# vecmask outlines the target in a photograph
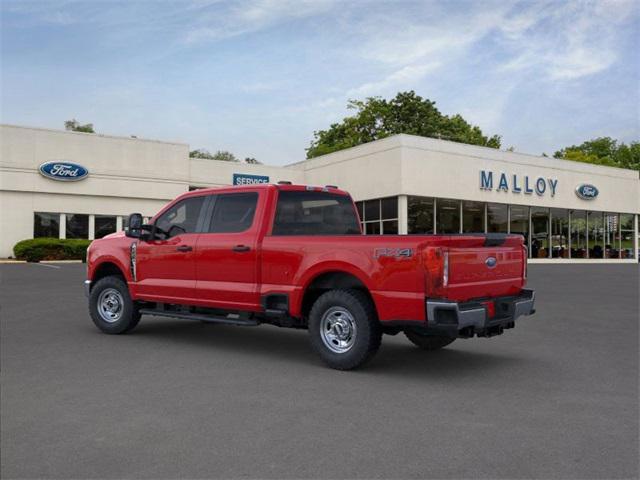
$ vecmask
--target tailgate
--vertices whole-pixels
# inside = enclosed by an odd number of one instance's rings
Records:
[[[514,295],[518,294],[524,285],[526,273],[526,250],[523,245],[523,237],[519,235],[493,234],[470,236],[450,236],[444,249],[446,259],[448,256],[448,277],[445,289],[447,298],[458,301],[466,301],[471,299],[488,298]]]

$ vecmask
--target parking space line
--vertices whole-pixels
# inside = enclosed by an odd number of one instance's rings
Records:
[[[60,266],[48,264],[37,263],[33,263],[31,264],[36,265],[44,267],[59,269],[62,267]]]

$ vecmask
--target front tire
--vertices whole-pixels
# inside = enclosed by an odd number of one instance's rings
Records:
[[[340,370],[349,370],[361,366],[373,357],[379,348],[381,341],[382,331],[371,301],[363,292],[356,290],[330,290],[319,297],[314,303],[309,316],[309,329],[311,344],[321,358],[329,367]]]
[[[408,330],[404,332],[406,337],[415,345],[425,350],[432,351],[441,349],[455,341],[455,337],[429,335],[425,335],[412,330]]]
[[[127,285],[120,277],[114,276],[109,276],[101,279],[95,284],[91,290],[89,301],[89,309],[91,317],[95,325],[103,332],[109,334],[119,334],[128,332],[137,326],[141,316],[130,296]]]

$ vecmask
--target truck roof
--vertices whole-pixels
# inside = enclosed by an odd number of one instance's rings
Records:
[[[307,191],[326,192],[341,195],[349,195],[349,193],[332,185],[323,186],[281,183],[283,184],[263,183],[265,184],[239,185],[215,187],[197,189],[183,194],[179,197],[185,197],[195,195],[220,193],[241,192],[247,192],[273,189],[285,191]]]

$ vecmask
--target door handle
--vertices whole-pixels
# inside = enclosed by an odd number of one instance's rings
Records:
[[[235,252],[246,252],[250,250],[250,247],[245,245],[237,245],[232,248],[232,250]]]
[[[190,246],[186,245],[181,245],[176,248],[176,251],[183,252],[188,252],[193,250],[194,249]]]

